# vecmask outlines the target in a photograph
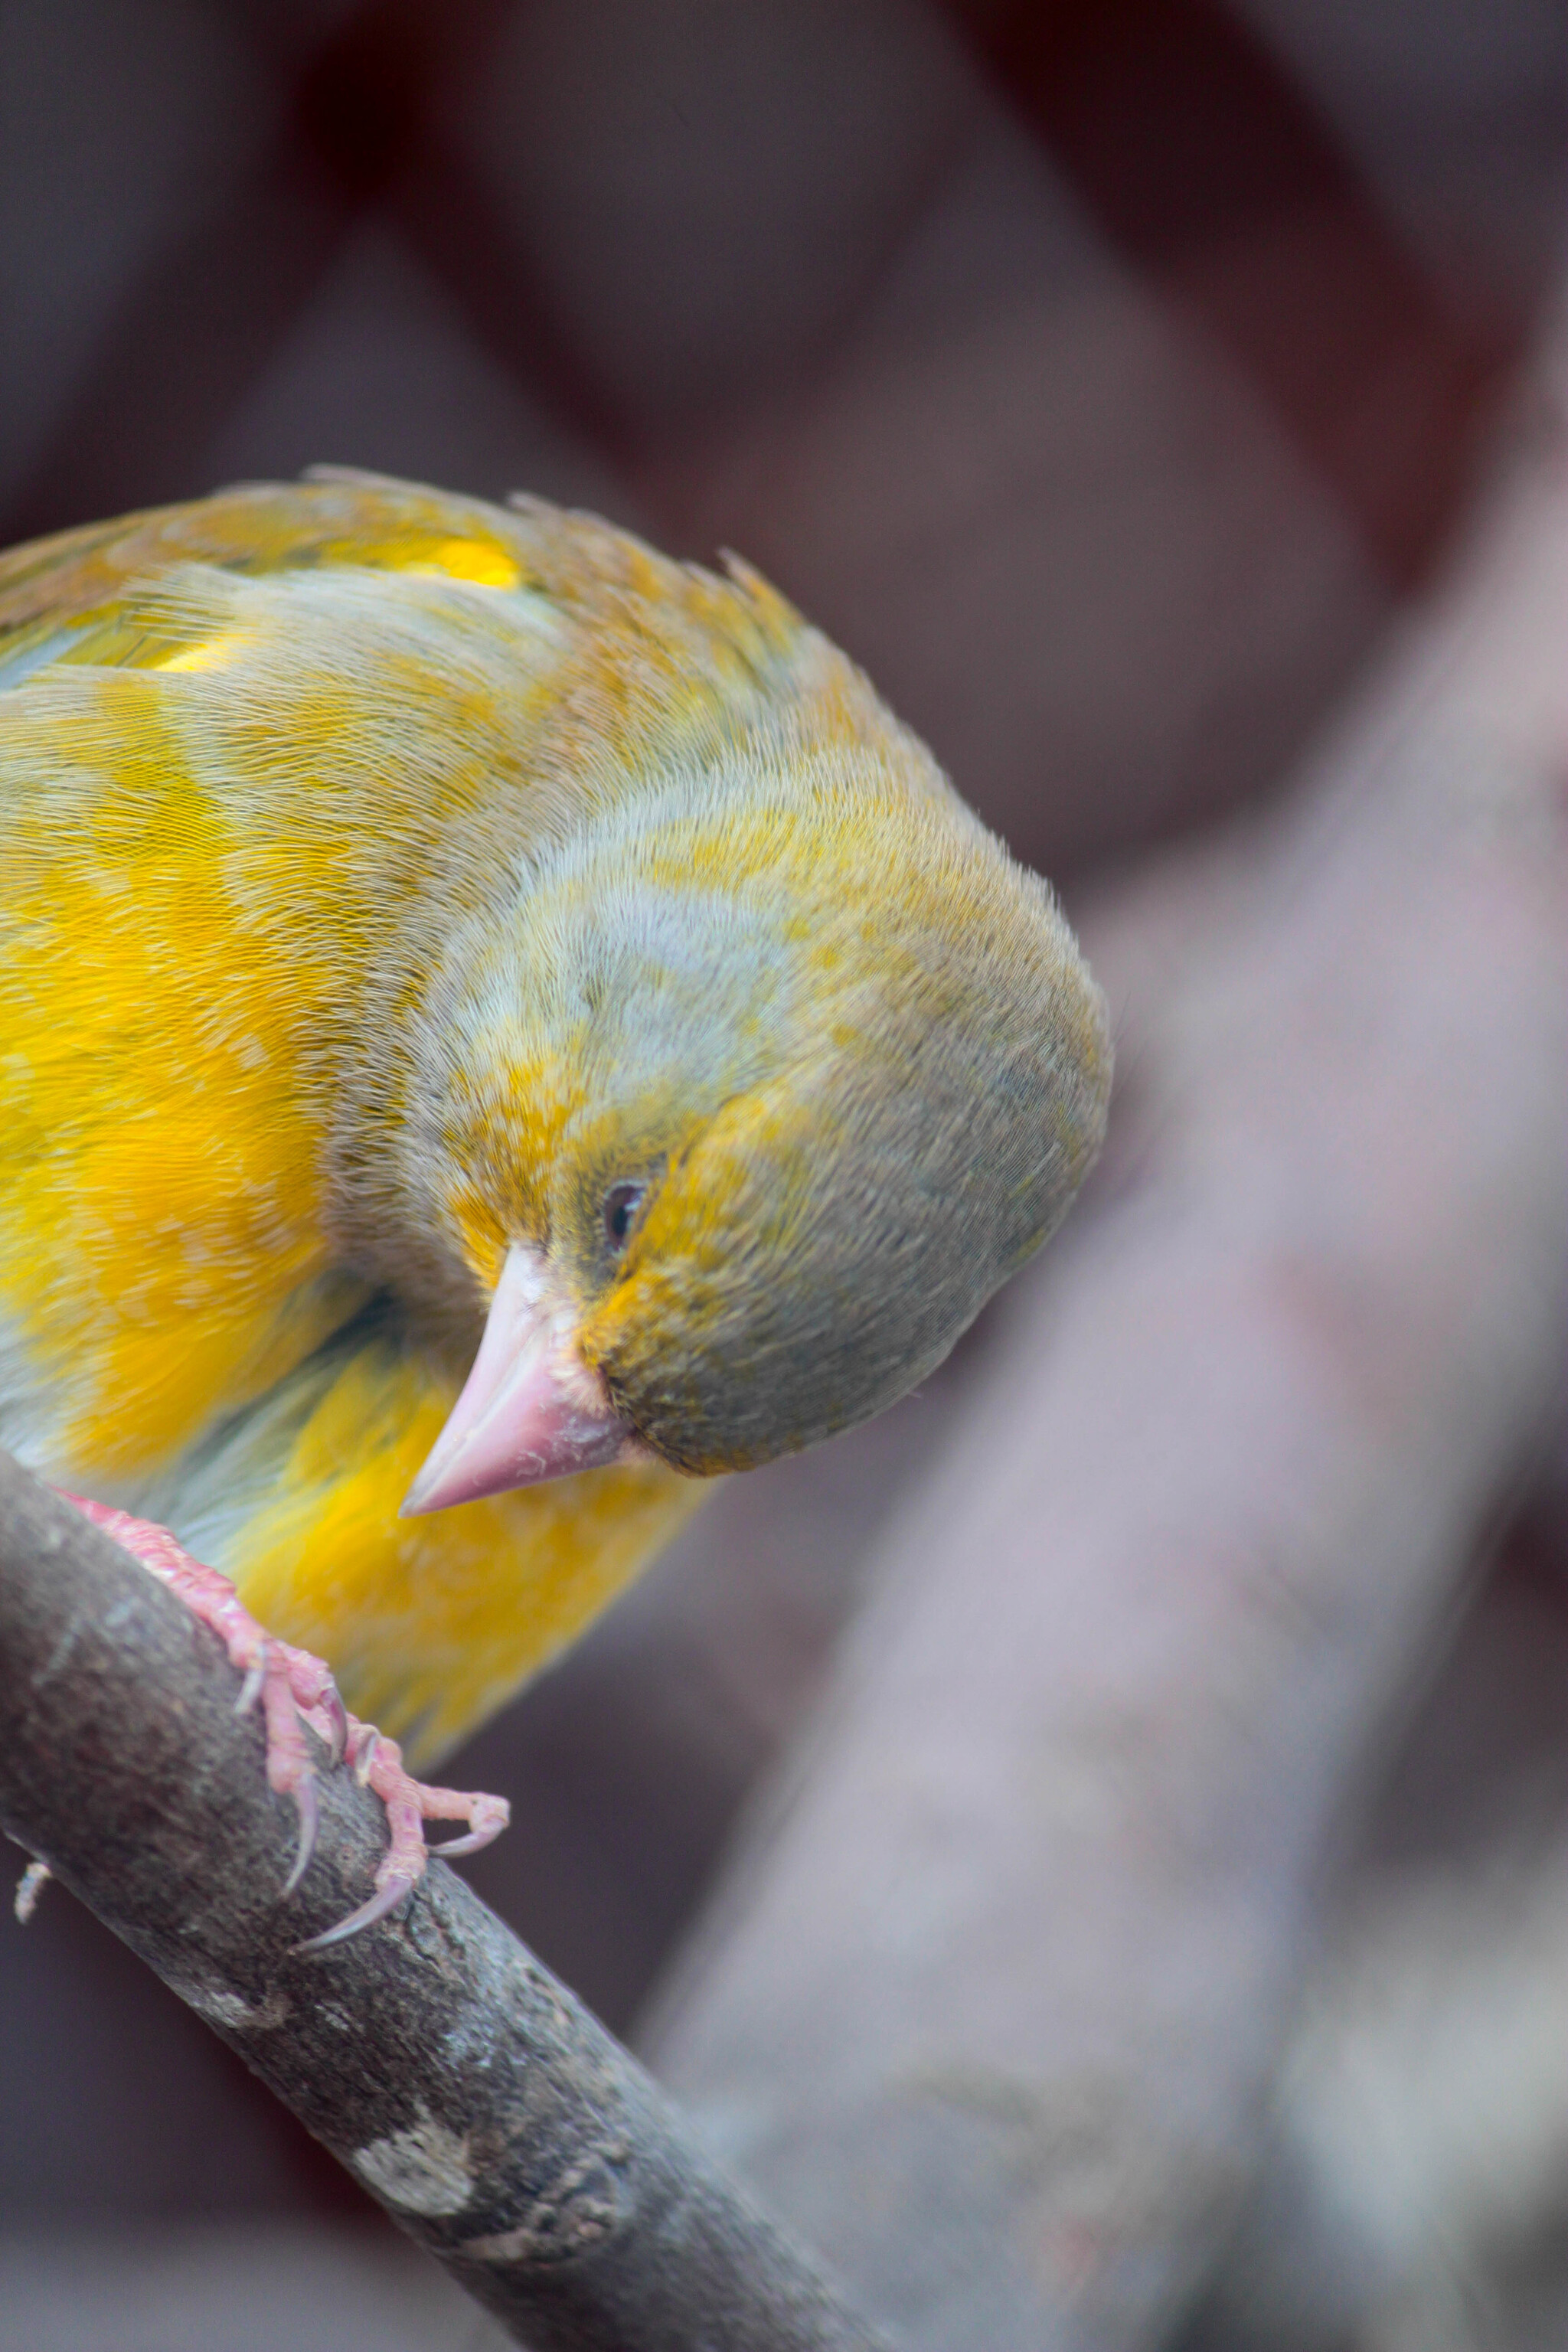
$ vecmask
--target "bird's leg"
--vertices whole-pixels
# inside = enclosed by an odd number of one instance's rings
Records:
[[[300,1843],[283,1895],[294,1893],[314,1852],[318,1816],[316,1771],[301,1727],[308,1724],[327,1748],[334,1766],[347,1756],[385,1807],[391,1838],[369,1903],[298,1950],[321,1949],[369,1927],[405,1902],[426,1867],[425,1820],[464,1820],[469,1833],[436,1849],[450,1854],[473,1853],[490,1843],[508,1824],[510,1808],[500,1797],[426,1787],[404,1770],[399,1745],[347,1713],[329,1667],[313,1654],[268,1634],[243,1606],[230,1580],[191,1557],[165,1528],[89,1500],[67,1495],[68,1500],[160,1579],[219,1637],[242,1682],[235,1710],[244,1714],[260,1699],[265,1725],[268,1781],[275,1792],[292,1801],[300,1817]]]
[[[300,1845],[283,1893],[292,1894],[302,1877],[314,1847],[318,1813],[315,1769],[300,1723],[307,1721],[338,1759],[347,1738],[346,1713],[324,1663],[268,1635],[243,1606],[230,1580],[189,1555],[166,1528],[110,1507],[68,1495],[67,1499],[168,1586],[223,1641],[230,1662],[244,1677],[236,1710],[244,1714],[260,1699],[265,1725],[268,1785],[294,1803],[300,1818]]]

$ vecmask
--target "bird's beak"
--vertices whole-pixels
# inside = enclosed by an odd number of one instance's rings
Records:
[[[476,1360],[446,1425],[400,1508],[403,1516],[418,1515],[614,1462],[637,1449],[626,1423],[612,1412],[594,1376],[577,1362],[571,1349],[567,1318],[550,1298],[538,1255],[519,1244],[510,1249],[494,1295]]]

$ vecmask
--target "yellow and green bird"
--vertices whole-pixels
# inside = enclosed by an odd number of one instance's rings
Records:
[[[850,662],[752,572],[674,563],[601,520],[520,499],[510,509],[369,476],[327,473],[85,528],[0,557],[0,1440],[51,1480],[163,1520],[279,1633],[330,1660],[351,1704],[432,1757],[472,1727],[574,1635],[679,1525],[710,1478],[807,1445],[870,1415],[919,1381],[1062,1216],[1101,1138],[1110,1067],[1105,1010],[1047,886],[1010,859]]]

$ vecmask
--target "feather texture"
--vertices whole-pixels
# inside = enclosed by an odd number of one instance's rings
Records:
[[[8,832],[0,918],[0,1436],[49,1477],[163,1518],[281,1633],[329,1658],[353,1708],[435,1756],[569,1639],[687,1515],[701,1487],[678,1472],[736,1466],[826,1433],[910,1384],[1062,1213],[1100,1139],[1110,1065],[1103,1009],[1045,887],[1013,865],[845,658],[743,566],[726,579],[663,559],[605,524],[524,500],[510,511],[374,478],[329,476],[81,530],[0,558],[0,768]],[[409,1521],[395,1510],[455,1398],[509,1246],[521,1237],[550,1255],[580,1321],[583,1357],[647,1440],[641,1459]],[[595,1202],[628,1171],[650,1201],[622,1263],[605,1266]]]

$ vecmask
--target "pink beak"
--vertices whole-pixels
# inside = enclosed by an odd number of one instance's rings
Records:
[[[614,1462],[628,1450],[629,1428],[596,1392],[593,1376],[570,1359],[570,1345],[544,1293],[538,1259],[524,1247],[511,1248],[498,1283],[475,1363],[449,1417],[401,1507],[402,1516],[418,1515]]]

